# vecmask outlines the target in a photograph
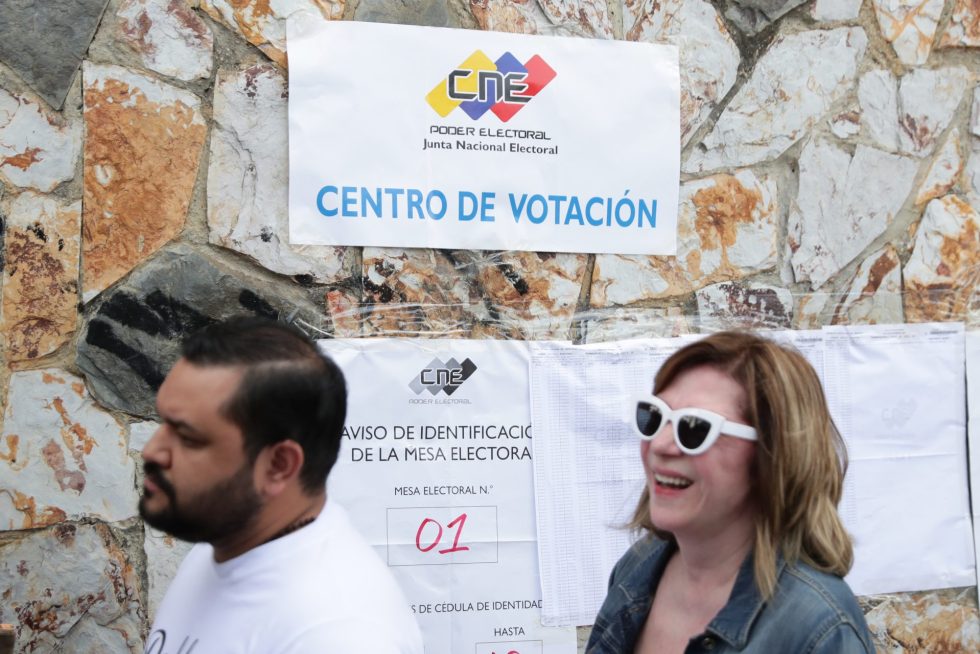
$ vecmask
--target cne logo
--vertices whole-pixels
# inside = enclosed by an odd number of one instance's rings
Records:
[[[427,390],[431,395],[435,396],[441,391],[450,397],[477,369],[476,365],[468,358],[461,363],[457,362],[454,357],[443,363],[437,356],[409,382],[409,387],[418,395]]]
[[[477,50],[430,91],[426,97],[427,102],[441,117],[445,117],[458,107],[474,120],[480,119],[489,109],[503,122],[507,122],[558,75],[539,55],[535,55],[523,64],[508,51],[494,62],[482,50]]]

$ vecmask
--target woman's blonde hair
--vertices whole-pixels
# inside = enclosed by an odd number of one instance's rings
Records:
[[[754,578],[762,596],[768,600],[775,591],[778,553],[789,564],[802,561],[817,569],[843,577],[850,570],[853,560],[852,543],[837,513],[847,462],[844,444],[828,410],[821,384],[814,369],[799,352],[750,333],[730,331],[716,333],[682,348],[665,361],[654,379],[654,393],[661,393],[683,373],[700,366],[710,366],[732,377],[744,390],[743,420],[758,431],[753,474],[757,511],[754,544]],[[648,529],[663,538],[673,538],[650,522],[649,489],[645,489],[629,525],[636,529]]]

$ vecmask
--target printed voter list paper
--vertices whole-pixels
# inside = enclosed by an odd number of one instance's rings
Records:
[[[288,21],[289,75],[289,225],[292,244],[354,245],[675,255],[679,184],[680,130],[678,50],[670,45],[325,20],[300,14]]]
[[[821,330],[764,332],[765,336],[798,349],[820,374],[831,413],[847,445],[849,463],[839,512],[854,541],[855,564],[846,581],[860,595],[967,586],[975,583],[975,553],[970,515],[967,470],[963,324],[932,324],[828,327]],[[637,439],[632,433],[623,399],[652,386],[652,379],[664,360],[695,337],[642,339],[587,345],[540,342],[531,343],[531,387],[538,534],[545,624],[590,624],[605,596],[610,569],[632,541],[627,524],[645,483]]]

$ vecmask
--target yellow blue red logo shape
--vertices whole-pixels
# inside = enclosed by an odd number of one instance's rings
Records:
[[[508,51],[494,61],[480,50],[476,50],[428,93],[425,100],[442,117],[446,117],[458,107],[474,120],[481,118],[487,111],[491,111],[503,122],[507,122],[556,77],[557,73],[537,54],[523,64]]]

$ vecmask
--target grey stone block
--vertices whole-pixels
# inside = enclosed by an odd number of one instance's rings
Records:
[[[358,21],[442,27],[458,27],[457,21],[453,20],[448,9],[446,0],[401,0],[394,2],[390,0],[361,0],[354,13],[354,19]]]
[[[729,0],[725,14],[739,29],[748,34],[753,35],[764,29],[793,9],[803,4],[807,0]]]
[[[317,329],[324,329],[325,315],[308,298],[302,289],[255,280],[215,263],[188,246],[177,246],[164,252],[136,272],[122,285],[111,291],[88,321],[78,344],[76,364],[85,375],[91,392],[102,405],[138,416],[155,417],[154,396],[169,369],[179,356],[180,344],[184,337],[207,325],[235,315],[250,314],[275,318],[292,317]]]
[[[55,109],[60,109],[69,90],[73,79],[95,33],[109,0],[74,0],[70,2],[56,2],[33,0],[0,0],[0,60],[12,69]]]

